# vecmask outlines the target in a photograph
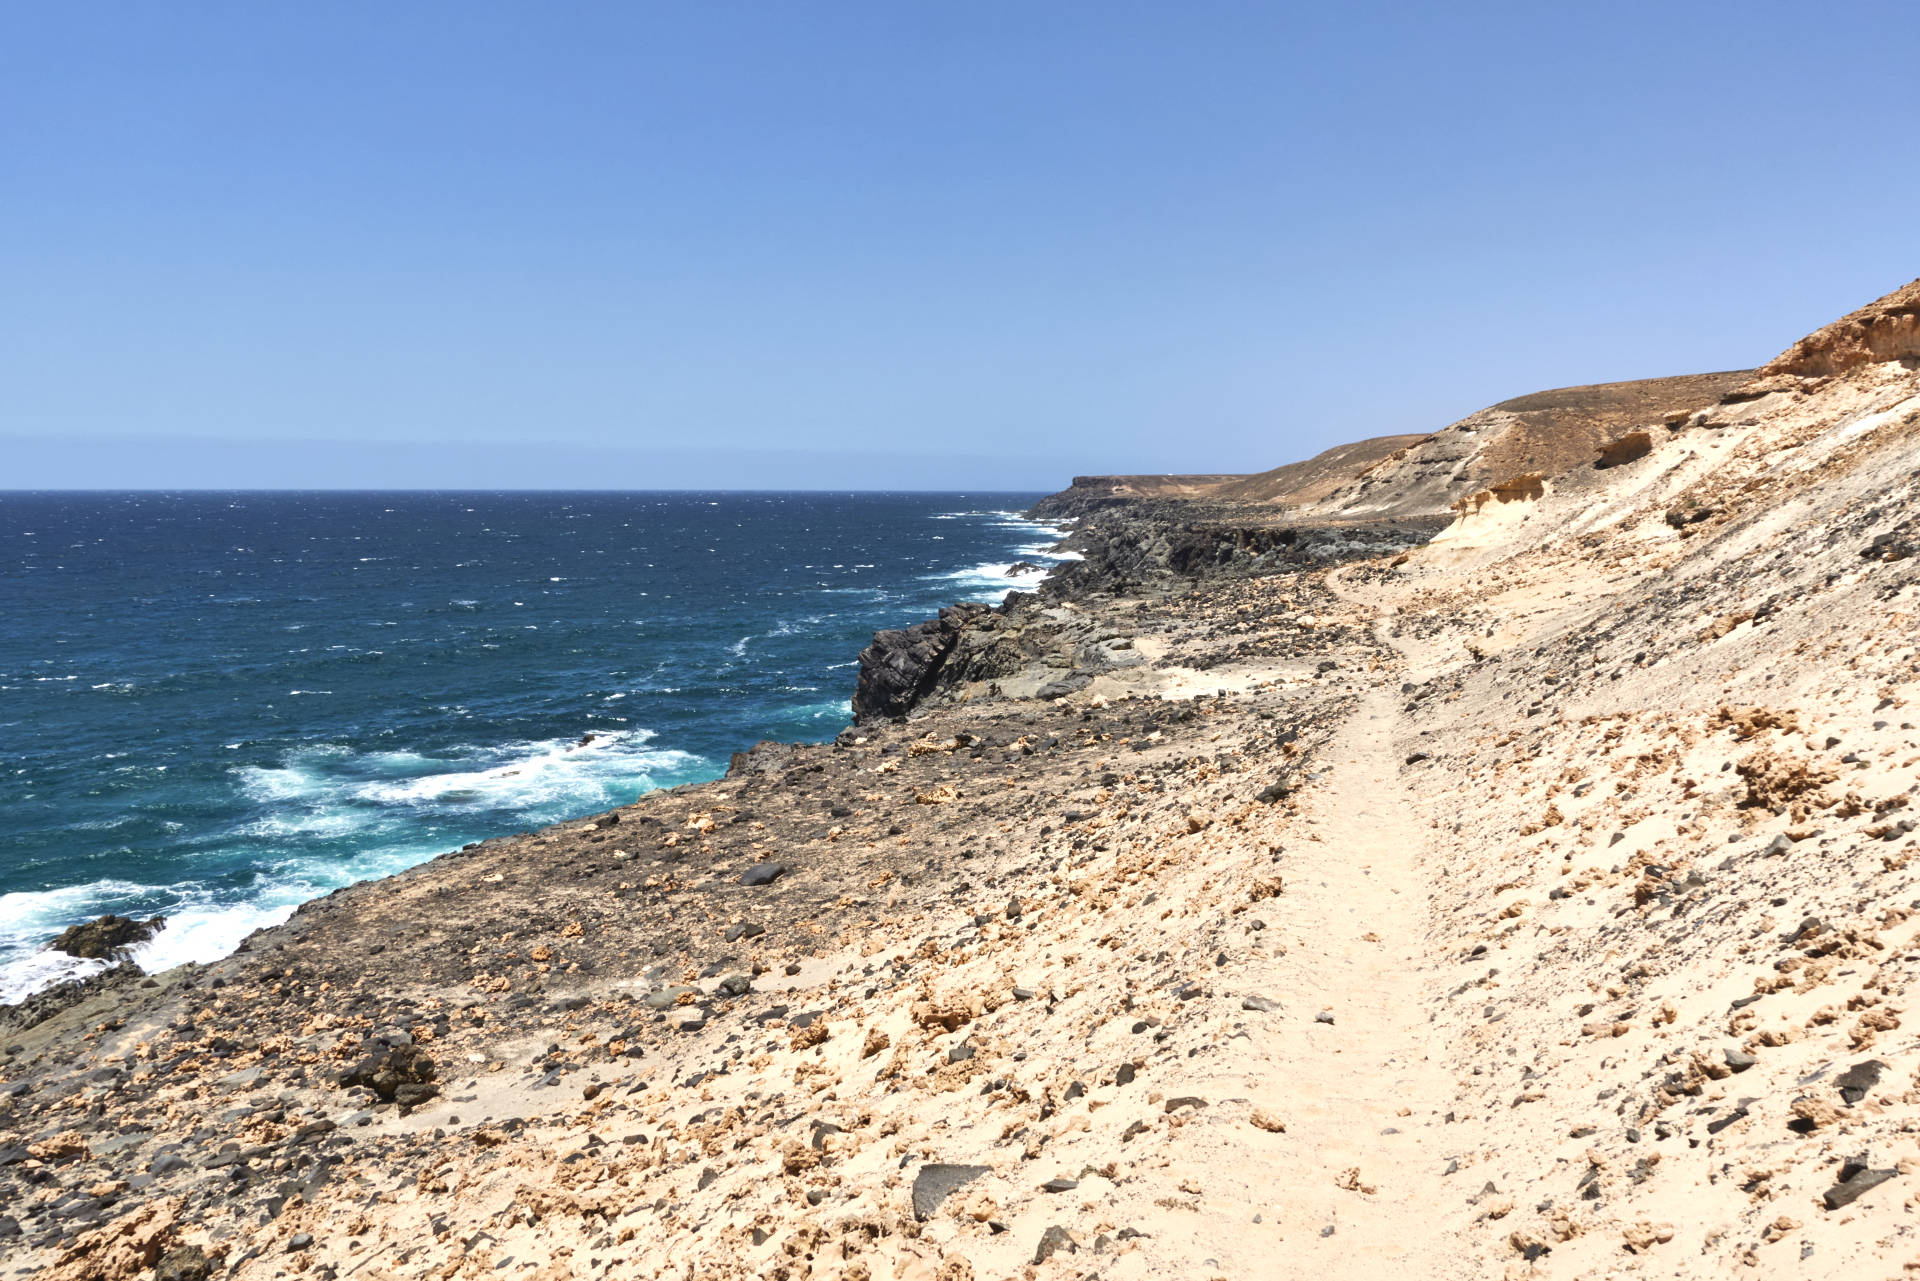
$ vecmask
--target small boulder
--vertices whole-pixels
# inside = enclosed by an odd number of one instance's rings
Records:
[[[914,1215],[917,1220],[924,1221],[932,1215],[952,1192],[969,1182],[992,1171],[989,1166],[933,1163],[922,1166],[915,1176],[911,1194]]]
[[[1850,1066],[1844,1073],[1834,1079],[1833,1085],[1840,1091],[1843,1101],[1851,1107],[1861,1102],[1878,1083],[1887,1065],[1878,1059],[1868,1059]]]
[[[1078,1245],[1063,1227],[1054,1224],[1045,1230],[1036,1249],[1033,1261],[1035,1265],[1043,1264],[1056,1253],[1065,1252],[1070,1253],[1078,1251]]]
[[[642,1000],[642,1004],[653,1010],[667,1010],[674,1007],[682,995],[687,994],[698,995],[698,989],[689,986],[679,985],[648,994]]]
[[[199,1245],[185,1245],[176,1247],[162,1255],[154,1265],[154,1281],[205,1281],[213,1274],[214,1264]]]
[[[1824,1193],[1823,1200],[1827,1210],[1836,1210],[1851,1204],[1866,1192],[1896,1177],[1899,1171],[1893,1168],[1871,1169],[1860,1158],[1843,1163],[1838,1182]]]
[[[399,1103],[403,1110],[412,1108],[438,1093],[433,1083],[437,1067],[430,1057],[413,1045],[378,1046],[340,1075],[339,1084],[342,1088],[365,1087],[384,1101]]]

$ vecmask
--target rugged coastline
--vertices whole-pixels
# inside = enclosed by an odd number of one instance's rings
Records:
[[[1035,591],[878,636],[862,657],[854,727],[829,744],[755,746],[718,781],[654,794],[618,811],[478,845],[318,900],[222,962],[148,977],[124,970],[6,1017],[0,1110],[0,1252],[14,1269],[54,1278],[348,1276],[1126,1277],[1376,1273],[1384,1262],[1428,1277],[1890,1273],[1920,1256],[1908,1206],[1920,1157],[1920,1044],[1901,1025],[1919,959],[1915,615],[1920,608],[1920,281],[1803,340],[1761,370],[1532,396],[1245,491],[1244,478],[1196,477],[1156,495],[1076,484],[1038,514],[1076,518],[1077,561]]]

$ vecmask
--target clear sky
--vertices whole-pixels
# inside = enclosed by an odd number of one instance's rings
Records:
[[[1889,3],[1591,4],[917,3],[183,3],[9,4],[0,18],[0,488],[85,484],[996,487],[1051,490],[1078,472],[1259,470],[1364,435],[1434,429],[1487,403],[1542,387],[1753,365],[1831,318],[1920,274],[1920,146],[1913,133],[1920,5]]]

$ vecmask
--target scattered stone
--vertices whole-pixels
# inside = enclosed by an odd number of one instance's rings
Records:
[[[343,1088],[366,1087],[384,1101],[400,1103],[403,1108],[411,1108],[438,1092],[433,1084],[437,1068],[432,1059],[416,1047],[407,1045],[378,1047],[341,1073],[338,1084]]]
[[[1888,1065],[1878,1059],[1869,1059],[1853,1065],[1834,1080],[1833,1084],[1840,1092],[1843,1100],[1850,1106],[1858,1104],[1877,1085]]]
[[[230,1091],[251,1090],[257,1087],[266,1076],[263,1068],[254,1067],[232,1073],[219,1078],[217,1084]]]
[[[1896,1177],[1899,1171],[1892,1168],[1869,1168],[1861,1157],[1843,1163],[1838,1182],[1822,1195],[1827,1210],[1836,1210],[1851,1204],[1868,1191]]]
[[[990,1166],[934,1163],[922,1166],[915,1176],[911,1194],[913,1210],[917,1220],[924,1221],[934,1214],[941,1204],[954,1190],[992,1171]]]
[[[214,1272],[214,1263],[199,1245],[184,1245],[173,1248],[158,1258],[153,1269],[154,1281],[206,1281]]]
[[[673,1008],[683,995],[699,996],[699,989],[689,986],[679,985],[651,993],[642,998],[642,1004],[651,1010],[667,1010]]]
[[[775,862],[754,864],[741,873],[739,883],[744,886],[763,886],[771,884],[789,870],[784,864]]]
[[[1078,1251],[1078,1245],[1064,1228],[1056,1225],[1047,1227],[1041,1238],[1035,1252],[1033,1261],[1035,1265],[1042,1264],[1057,1253],[1063,1252],[1072,1253]]]
[[[1622,1229],[1627,1250],[1634,1253],[1645,1253],[1657,1244],[1665,1244],[1673,1239],[1675,1232],[1672,1224],[1663,1222],[1658,1224],[1641,1221]]]

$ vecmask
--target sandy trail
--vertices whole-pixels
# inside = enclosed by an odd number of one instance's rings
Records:
[[[1287,889],[1267,918],[1290,950],[1271,965],[1274,989],[1286,994],[1291,1018],[1257,1050],[1264,1095],[1282,1100],[1289,1143],[1264,1153],[1260,1179],[1279,1202],[1282,1274],[1379,1278],[1381,1264],[1396,1264],[1410,1276],[1433,1278],[1471,1275],[1445,1227],[1446,1116],[1453,1096],[1442,1053],[1428,1020],[1436,974],[1427,962],[1428,856],[1424,829],[1402,784],[1395,732],[1399,715],[1394,682],[1382,678],[1366,693],[1326,754],[1332,769],[1311,789],[1303,840],[1290,841],[1285,867]]]

